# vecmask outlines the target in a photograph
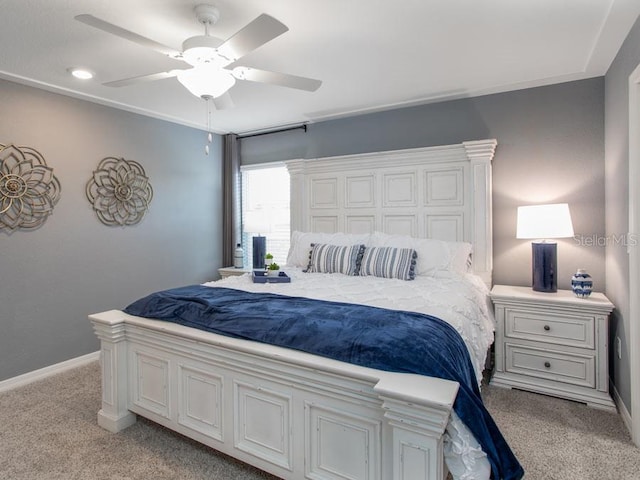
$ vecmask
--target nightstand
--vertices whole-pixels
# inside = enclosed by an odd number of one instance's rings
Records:
[[[239,276],[248,273],[252,272],[252,268],[238,268],[231,266],[233,267],[227,267],[219,268],[218,271],[222,279],[226,278],[230,276]]]
[[[593,293],[586,299],[577,298],[571,291],[559,290],[555,293],[534,292],[530,287],[495,285],[491,292],[496,317],[495,354],[495,368],[490,383],[497,386],[527,390],[582,402],[594,407],[615,411],[615,406],[609,394],[608,355],[608,317],[614,306],[602,293]]]

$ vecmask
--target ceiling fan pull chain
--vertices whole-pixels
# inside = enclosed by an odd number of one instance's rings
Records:
[[[207,143],[205,146],[205,154],[209,156],[209,145],[212,141],[211,122],[211,108],[212,96],[207,96],[202,98],[204,98],[206,102],[207,113]]]

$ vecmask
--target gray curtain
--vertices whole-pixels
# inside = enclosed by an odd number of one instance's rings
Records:
[[[224,143],[223,152],[223,249],[222,254],[223,266],[233,266],[234,252],[237,243],[241,243],[241,203],[241,186],[239,144],[237,135],[233,134],[226,134],[223,138]]]

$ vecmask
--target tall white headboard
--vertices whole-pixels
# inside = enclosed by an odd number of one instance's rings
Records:
[[[494,138],[451,145],[302,160],[286,161],[291,180],[291,230],[323,232],[371,233],[375,231],[454,241],[466,241],[473,244],[473,270],[491,286],[492,262],[492,243],[491,164],[497,143]]]

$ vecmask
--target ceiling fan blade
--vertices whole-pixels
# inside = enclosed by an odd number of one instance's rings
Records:
[[[159,43],[130,31],[107,22],[91,15],[87,14],[82,14],[74,17],[77,21],[122,38],[159,52],[172,58],[181,58],[181,52],[172,48]]]
[[[212,98],[212,101],[216,109],[217,110],[221,110],[230,109],[234,107],[234,103],[232,97],[228,91],[216,98]]]
[[[179,69],[169,71],[139,76],[103,83],[103,85],[111,87],[122,87],[144,82],[159,80],[167,78],[175,77],[181,70]]]
[[[321,85],[322,81],[314,79],[287,74],[280,73],[247,67],[237,67],[233,69],[232,74],[238,79],[277,85],[297,89],[315,92]]]
[[[227,58],[232,62],[240,58],[264,44],[284,33],[288,31],[288,27],[276,19],[266,14],[262,14],[244,27],[227,40],[217,49],[219,53]]]

